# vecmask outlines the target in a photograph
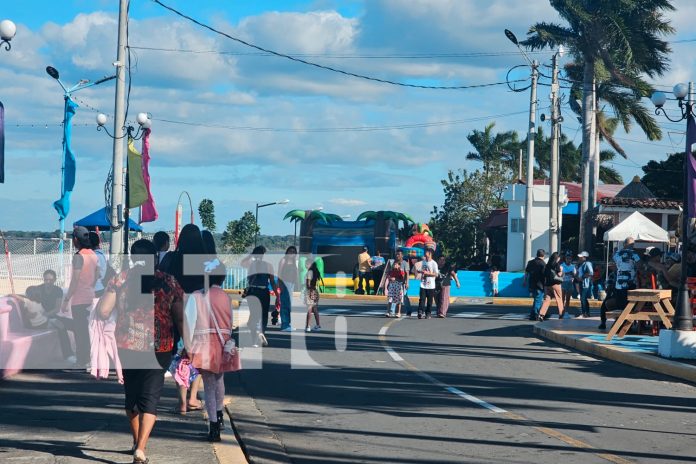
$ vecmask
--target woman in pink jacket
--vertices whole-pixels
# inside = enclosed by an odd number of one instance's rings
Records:
[[[220,441],[220,431],[224,426],[224,416],[223,412],[225,391],[224,380],[224,373],[241,369],[239,355],[232,336],[232,311],[230,297],[220,288],[225,279],[224,266],[215,259],[212,266],[206,266],[206,273],[211,273],[206,278],[210,284],[207,291],[196,291],[191,296],[195,301],[195,328],[192,335],[190,345],[187,349],[191,362],[201,373],[204,386],[206,408],[210,422],[208,440],[212,442]],[[189,307],[187,303],[186,318],[187,322],[193,320],[189,316]]]

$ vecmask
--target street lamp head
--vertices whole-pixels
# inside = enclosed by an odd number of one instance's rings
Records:
[[[508,29],[505,29],[504,32],[506,36],[513,44],[518,45],[520,45],[519,44],[518,40],[513,32]]]
[[[679,100],[682,100],[687,96],[688,92],[688,87],[687,85],[683,83],[678,83],[680,84],[675,85],[673,89],[673,93],[675,97]]]
[[[148,120],[140,126],[144,129],[151,129],[151,124],[152,124],[150,119],[146,119]]]
[[[13,39],[16,33],[16,25],[10,20],[2,20],[0,23],[0,38],[4,41],[9,41]]]
[[[51,66],[47,66],[46,69],[47,74],[54,79],[58,80],[60,75],[57,69]]]
[[[139,125],[143,126],[148,120],[149,119],[147,113],[141,112],[142,113],[138,113],[136,119]]]
[[[287,204],[291,201],[288,199],[283,199],[285,200],[281,200],[276,203],[278,204]]]
[[[103,127],[107,122],[107,117],[105,114],[101,113],[96,116],[96,121],[99,127]]]
[[[666,93],[662,92],[657,91],[659,92],[654,92],[651,97],[652,102],[656,108],[662,108],[666,102],[667,98]]]

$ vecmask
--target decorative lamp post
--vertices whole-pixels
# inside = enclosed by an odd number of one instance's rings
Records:
[[[275,205],[287,204],[291,201],[288,199],[284,199],[284,200],[262,204],[256,203],[255,220],[255,225],[258,226],[258,213],[259,209],[265,207]],[[254,240],[254,246],[256,247],[257,243],[258,233],[258,228],[257,228],[255,233]]]
[[[668,99],[664,92],[655,92],[651,97],[652,103],[656,106],[655,115],[662,115],[672,122],[687,120],[686,145],[684,160],[683,189],[683,199],[681,233],[681,270],[680,283],[676,300],[677,305],[674,328],[679,331],[693,331],[693,319],[689,291],[687,285],[687,259],[689,242],[688,235],[691,212],[694,201],[689,172],[692,168],[692,154],[691,145],[695,142],[696,128],[694,121],[694,103],[691,97],[693,89],[693,83],[685,84],[681,83],[674,86],[673,93],[678,103],[679,116],[675,118],[669,116],[664,106]]]
[[[16,25],[10,20],[5,20],[0,21],[0,46],[5,45],[5,50],[9,51],[11,48],[11,40],[15,37],[16,33]]]

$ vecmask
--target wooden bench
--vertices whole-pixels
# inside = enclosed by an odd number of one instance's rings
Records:
[[[634,321],[661,321],[669,330],[672,326],[672,321],[675,311],[670,301],[671,295],[671,290],[662,290],[640,289],[628,291],[627,304],[616,320],[606,337],[606,340],[611,340],[615,335],[619,337],[625,336]]]

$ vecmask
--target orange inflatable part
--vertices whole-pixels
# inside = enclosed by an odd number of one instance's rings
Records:
[[[414,235],[409,238],[405,244],[406,247],[413,247],[417,245],[425,246],[430,245],[431,247],[435,245],[433,239],[430,235],[424,233],[420,233]]]

